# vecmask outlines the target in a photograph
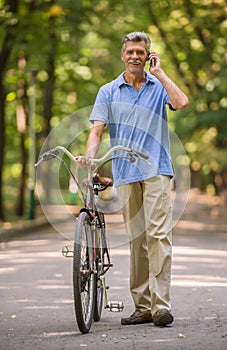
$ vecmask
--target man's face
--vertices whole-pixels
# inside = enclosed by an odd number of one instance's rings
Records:
[[[148,53],[147,51],[145,42],[143,41],[137,42],[129,41],[125,43],[124,51],[123,49],[121,57],[122,60],[125,64],[126,70],[130,71],[132,73],[138,73],[141,71],[143,71],[147,60]]]

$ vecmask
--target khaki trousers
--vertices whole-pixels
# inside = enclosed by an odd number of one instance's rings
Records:
[[[130,237],[130,290],[135,305],[135,309],[139,309],[142,311],[151,310],[152,316],[157,310],[165,308],[171,310],[170,297],[171,263],[172,253],[172,209],[170,189],[170,179],[168,176],[158,175],[158,176],[139,182],[129,184],[131,192],[129,200],[124,209],[124,218],[127,231]]]

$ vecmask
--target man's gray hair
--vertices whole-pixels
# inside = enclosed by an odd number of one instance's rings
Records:
[[[144,41],[146,45],[147,51],[148,53],[150,49],[150,46],[151,42],[149,37],[148,36],[148,35],[143,32],[130,32],[132,33],[128,33],[124,38],[122,42],[122,51],[124,51],[126,42],[130,41],[137,42]]]

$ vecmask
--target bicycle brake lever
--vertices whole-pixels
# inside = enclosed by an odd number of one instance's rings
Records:
[[[146,154],[138,151],[133,151],[134,154],[141,158],[145,160],[148,160],[149,159],[149,155]]]
[[[135,157],[137,157],[141,159],[150,166],[152,166],[152,164],[148,161],[149,157],[149,155],[143,153],[138,151],[131,151],[133,152],[134,160],[135,162]],[[130,156],[132,157],[132,153]]]
[[[136,161],[135,157],[131,154],[130,153],[129,158],[130,162],[132,163]]]

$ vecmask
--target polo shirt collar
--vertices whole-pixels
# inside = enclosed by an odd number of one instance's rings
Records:
[[[127,84],[124,78],[124,76],[125,72],[123,72],[116,80],[118,87],[119,87],[123,85]],[[146,79],[146,83],[149,83],[154,84],[155,82],[154,76],[153,78],[152,75],[148,73],[145,70]]]

